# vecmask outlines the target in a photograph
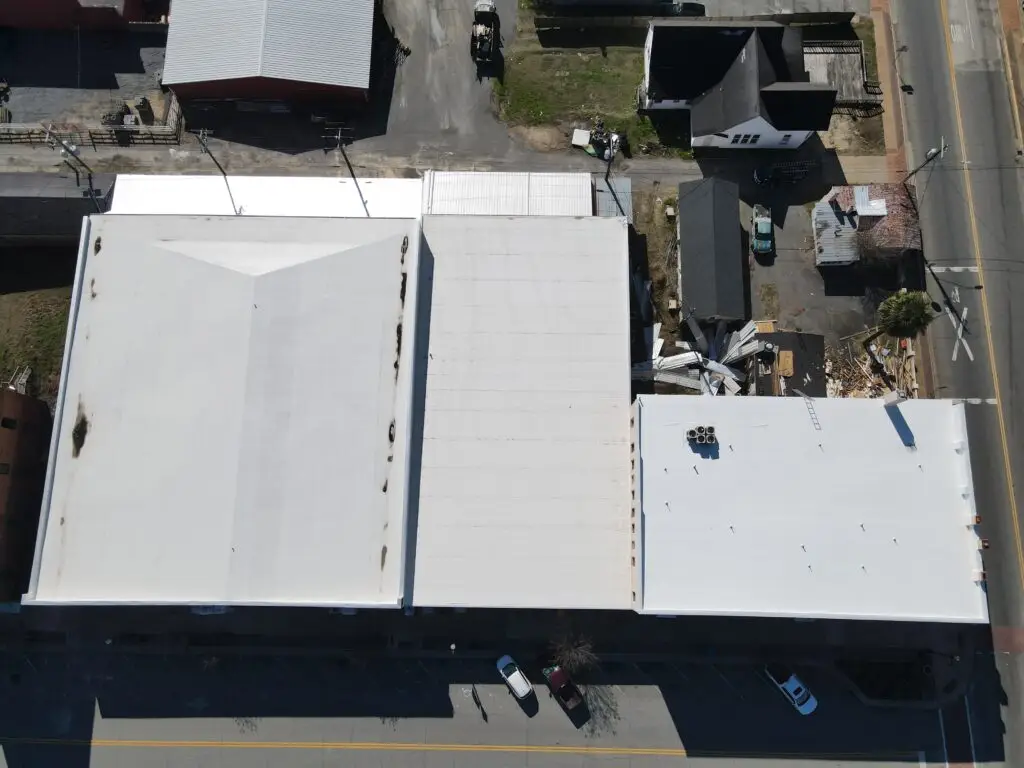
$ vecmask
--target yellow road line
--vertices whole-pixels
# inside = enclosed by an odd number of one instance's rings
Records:
[[[1020,584],[1024,591],[1024,546],[1022,542],[1014,490],[1014,486],[1003,406],[996,362],[996,353],[993,340],[991,318],[988,302],[978,230],[969,168],[967,164],[966,147],[957,86],[947,0],[940,0],[940,8],[944,29],[944,34],[957,129],[964,166],[964,178],[974,255],[979,281],[982,286],[981,295],[983,316],[989,353],[990,368],[994,386],[999,427],[1017,555]]]
[[[682,748],[593,747],[566,745],[526,745],[401,743],[397,742],[324,742],[302,741],[225,741],[102,739],[82,740],[62,739],[0,738],[0,744],[16,745],[102,747],[225,749],[240,749],[358,751],[453,752],[490,752],[572,754],[577,755],[686,757],[686,751]]]
[[[563,745],[521,745],[434,743],[356,742],[170,740],[26,738],[0,738],[1,745],[76,747],[190,748],[194,749],[305,750],[402,752],[466,752],[565,754],[585,756],[641,757],[645,756],[686,758],[690,756],[684,748],[607,747]],[[887,758],[897,759],[917,755],[917,752],[837,752],[833,753],[811,752],[749,752],[701,750],[698,755],[708,757],[750,757],[779,759],[860,760]]]

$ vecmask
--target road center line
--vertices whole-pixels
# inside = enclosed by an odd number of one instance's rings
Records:
[[[1005,418],[1003,411],[996,356],[991,326],[991,316],[986,292],[983,287],[980,292],[990,367],[997,403],[997,413],[1013,530],[1017,554],[1018,574],[1022,591],[1024,591],[1024,547],[1021,537]],[[946,37],[945,41],[952,96],[962,159],[965,161],[964,176],[969,221],[975,260],[981,284],[985,284],[982,258],[972,189],[971,172],[967,166],[966,145],[958,93],[947,4],[947,0],[940,0],[939,5]]]

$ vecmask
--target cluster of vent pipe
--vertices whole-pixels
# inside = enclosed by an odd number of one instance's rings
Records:
[[[715,444],[717,440],[714,426],[706,426],[702,425],[688,430],[686,434],[688,442],[699,445],[711,444]]]

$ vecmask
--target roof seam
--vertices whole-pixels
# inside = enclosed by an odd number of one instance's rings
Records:
[[[259,57],[256,70],[258,76],[263,76],[263,67],[266,45],[266,36],[267,20],[269,13],[270,0],[263,0],[263,12],[261,21],[261,25],[259,33],[260,38],[259,53]]]

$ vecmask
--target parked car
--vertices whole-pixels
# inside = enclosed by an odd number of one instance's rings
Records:
[[[512,693],[520,700],[528,698],[533,692],[531,684],[519,666],[510,655],[503,655],[497,662],[497,669],[499,673]]]
[[[764,669],[766,676],[780,691],[801,715],[810,715],[816,710],[818,702],[804,684],[790,669],[778,664],[767,664]]]
[[[751,251],[755,254],[771,254],[775,251],[774,227],[770,211],[764,206],[760,204],[755,204],[752,209],[750,232],[750,243]]]
[[[557,697],[566,710],[572,710],[579,706],[583,703],[583,698],[579,690],[562,667],[558,665],[543,668],[543,675],[552,694]]]

